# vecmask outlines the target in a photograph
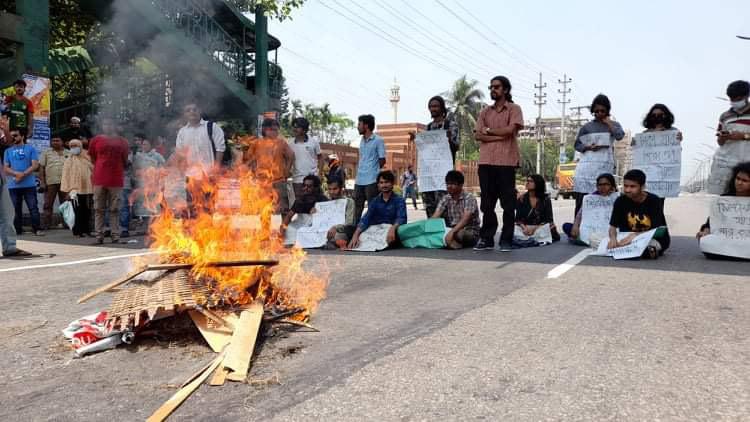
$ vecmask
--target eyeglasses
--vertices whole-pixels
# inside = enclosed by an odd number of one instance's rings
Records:
[[[488,86],[488,89],[491,90],[498,90],[502,89],[502,85],[500,84],[496,85],[492,85]]]
[[[607,113],[607,110],[605,109],[596,109],[592,111],[592,114],[603,114]]]

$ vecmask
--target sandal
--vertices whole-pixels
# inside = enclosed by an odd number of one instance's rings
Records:
[[[648,246],[644,254],[644,258],[651,259],[657,259],[658,257],[658,252],[655,246]]]
[[[32,253],[25,251],[21,249],[16,249],[15,251],[8,253],[2,255],[5,257],[25,257],[32,256]]]

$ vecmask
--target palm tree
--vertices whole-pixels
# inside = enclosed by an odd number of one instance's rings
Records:
[[[462,77],[455,81],[451,90],[442,94],[449,105],[454,111],[459,130],[461,142],[460,158],[465,159],[473,155],[478,151],[478,146],[475,140],[472,132],[475,126],[477,118],[482,106],[483,92],[477,88],[478,82],[475,80],[468,80],[465,74]]]

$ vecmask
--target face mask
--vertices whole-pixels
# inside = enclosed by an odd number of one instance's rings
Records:
[[[79,147],[75,147],[70,149],[71,154],[76,155],[80,155],[81,153],[81,148]]]
[[[739,111],[744,109],[747,105],[748,104],[747,99],[745,99],[738,101],[734,101],[730,103],[733,110],[739,112]]]

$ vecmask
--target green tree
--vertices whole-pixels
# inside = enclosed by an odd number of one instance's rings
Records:
[[[321,142],[338,144],[349,145],[350,141],[346,140],[346,131],[354,127],[354,121],[348,118],[347,114],[341,113],[335,113],[331,110],[329,102],[319,106],[310,103],[303,106],[299,101],[292,101],[292,112],[289,113],[296,117],[300,115],[304,116],[310,123],[310,133],[318,137]]]
[[[475,80],[468,80],[465,74],[462,77],[455,81],[451,90],[447,92],[443,93],[449,106],[452,108],[458,125],[461,142],[461,147],[459,153],[459,157],[463,159],[474,159],[478,158],[478,144],[474,138],[473,131],[477,118],[482,106],[483,92],[477,88],[478,82]]]
[[[524,178],[529,175],[536,173],[536,159],[537,143],[535,139],[519,139],[519,146],[521,158],[520,168],[518,174],[519,177]],[[554,181],[557,168],[559,161],[559,145],[558,141],[551,139],[544,139],[544,153],[542,157],[542,163],[541,173],[547,181]],[[574,154],[574,150],[572,145],[566,146],[566,154],[570,163]]]
[[[240,10],[244,12],[254,12],[257,6],[263,7],[265,11],[265,15],[270,18],[278,19],[280,21],[287,19],[291,19],[291,13],[293,10],[302,6],[305,0],[229,0],[228,2],[232,4]]]

